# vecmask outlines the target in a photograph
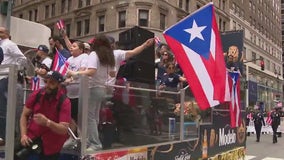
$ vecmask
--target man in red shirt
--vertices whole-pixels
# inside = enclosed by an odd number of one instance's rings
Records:
[[[21,139],[21,146],[27,147],[31,145],[33,141],[31,140],[39,139],[41,140],[43,149],[39,156],[41,160],[57,160],[59,157],[61,149],[64,143],[68,137],[68,127],[71,120],[71,104],[69,99],[65,97],[60,106],[57,105],[60,104],[61,95],[65,96],[66,91],[61,86],[61,82],[64,82],[63,76],[59,73],[55,71],[50,71],[45,78],[45,88],[37,90],[32,93],[27,100],[25,105],[20,119]],[[40,96],[37,95],[40,94]]]

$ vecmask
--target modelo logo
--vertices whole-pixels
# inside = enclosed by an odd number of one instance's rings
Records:
[[[190,154],[185,151],[180,151],[179,155],[175,156],[175,160],[190,160],[191,156]]]
[[[231,144],[236,143],[236,133],[234,133],[234,130],[228,130],[228,132],[226,135],[224,132],[224,128],[220,128],[219,131],[219,146],[225,146]]]

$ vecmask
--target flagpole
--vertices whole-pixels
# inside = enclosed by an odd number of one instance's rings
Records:
[[[247,62],[246,67],[246,84],[247,82],[246,91],[246,108],[249,107],[249,67]]]

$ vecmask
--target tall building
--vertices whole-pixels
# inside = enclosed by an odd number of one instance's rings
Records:
[[[248,83],[252,85],[256,84],[257,88],[253,89],[257,92],[257,99],[247,99],[247,103],[252,106],[258,102],[264,102],[266,109],[269,109],[275,106],[275,101],[282,101],[283,97],[282,83],[283,79],[282,75],[283,71],[282,63],[281,32],[281,7],[280,0],[273,0],[269,1],[263,0],[231,0],[230,5],[230,30],[238,30],[240,29],[244,31],[244,46],[243,51],[244,57],[244,61],[247,71],[246,71]],[[261,59],[264,63],[264,70],[261,70]],[[253,90],[249,91],[249,95],[253,94]]]
[[[41,23],[50,27],[53,34],[58,34],[55,24],[58,19],[64,19],[67,32],[70,38],[88,41],[94,34],[103,33],[113,36],[117,41],[119,33],[135,26],[139,26],[147,29],[153,32],[161,39],[163,39],[162,32],[167,28],[194,11],[211,1],[209,0],[40,0],[14,0],[13,15],[17,17]],[[247,103],[251,106],[258,102],[264,102],[268,109],[274,105],[274,100],[282,100],[282,72],[283,74],[282,61],[281,34],[280,17],[280,0],[273,0],[269,1],[263,0],[212,0],[215,6],[217,22],[220,31],[240,30],[244,30],[244,44],[243,53],[247,70],[246,71],[249,83],[257,83],[257,100],[247,99]],[[265,67],[264,72],[260,68],[260,59],[264,59]]]

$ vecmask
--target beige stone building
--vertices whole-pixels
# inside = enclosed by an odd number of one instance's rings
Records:
[[[15,0],[14,4],[13,13],[14,16],[44,24],[50,27],[53,34],[58,34],[55,24],[57,20],[64,19],[68,35],[73,39],[89,40],[94,34],[101,33],[106,33],[111,35],[118,39],[118,33],[134,26],[139,26],[152,31],[158,36],[162,38],[161,32],[208,2],[205,0],[196,1],[190,0],[116,0],[35,0]],[[218,16],[220,17],[219,24],[222,31],[229,27],[229,16],[228,18],[229,3],[224,3],[222,7],[218,7],[222,5],[217,5]]]

